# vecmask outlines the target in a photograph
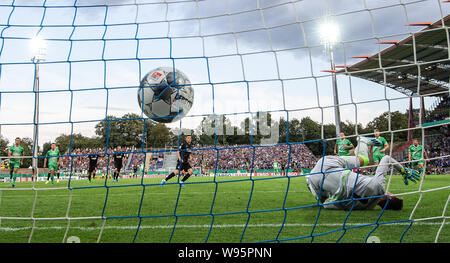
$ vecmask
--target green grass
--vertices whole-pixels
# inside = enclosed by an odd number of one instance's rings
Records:
[[[304,177],[253,177],[253,181],[246,177],[218,177],[215,182],[213,177],[192,177],[185,188],[180,188],[174,177],[163,189],[159,185],[161,178],[144,179],[142,186],[141,179],[124,179],[117,183],[108,182],[108,187],[104,187],[104,180],[98,180],[90,185],[87,181],[72,181],[69,190],[67,180],[54,185],[39,182],[35,184],[37,191],[26,189],[32,187],[31,182],[18,183],[13,192],[9,183],[0,183],[0,242],[28,242],[31,236],[31,242],[63,242],[65,237],[77,236],[82,243],[97,242],[100,236],[100,242],[177,242],[254,242],[279,240],[283,242],[358,242],[365,242],[368,235],[375,236],[382,242],[399,242],[403,234],[402,242],[434,242],[443,221],[442,215],[450,193],[450,175],[432,175],[426,177],[422,185],[423,192],[404,195],[404,207],[402,211],[384,211],[378,206],[372,210],[347,212],[322,209],[314,205],[316,201],[307,189]],[[404,185],[400,176],[393,176],[389,184],[389,191],[396,194],[409,193],[419,190],[419,184]],[[439,235],[438,242],[450,242],[450,227],[448,219]],[[408,220],[420,197],[420,201],[411,219],[432,218],[413,222],[411,228]],[[437,191],[426,191],[440,187],[445,188]],[[446,218],[450,215],[450,209],[446,209]]]

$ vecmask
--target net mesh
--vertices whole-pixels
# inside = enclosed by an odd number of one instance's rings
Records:
[[[418,184],[405,188],[396,183],[393,171],[389,176],[386,189],[410,201],[402,214],[393,214],[384,209],[369,211],[363,216],[352,210],[336,214],[330,213],[308,193],[303,179],[321,156],[332,154],[335,140],[335,109],[340,109],[344,122],[339,123],[349,139],[356,140],[360,135],[369,136],[361,126],[374,127],[383,124],[382,133],[390,144],[389,154],[401,158],[404,133],[412,132],[425,145],[441,143],[448,146],[448,82],[425,77],[424,68],[435,65],[444,72],[448,72],[449,42],[448,26],[445,22],[450,6],[444,1],[355,1],[350,5],[343,1],[297,1],[229,0],[225,1],[75,0],[11,0],[0,3],[1,128],[4,138],[30,137],[30,150],[23,159],[33,160],[37,168],[37,181],[25,176],[19,179],[31,182],[24,187],[4,184],[0,187],[0,229],[7,241],[32,242],[54,238],[66,242],[75,242],[83,235],[82,242],[122,241],[129,242],[173,242],[189,240],[204,242],[318,242],[341,241],[376,242],[383,233],[382,242],[416,241],[439,242],[444,239],[448,221],[449,186],[447,177],[423,178]],[[180,68],[190,79],[195,90],[195,101],[191,112],[178,122],[168,125],[174,132],[173,148],[151,145],[150,121],[140,109],[136,99],[140,81],[147,72],[159,66]],[[182,132],[199,126],[198,137],[205,134],[211,138],[208,145],[199,146],[193,151],[198,169],[207,176],[188,181],[186,189],[181,187],[179,178],[165,186],[169,195],[159,192],[159,180],[141,175],[135,180],[115,185],[108,176],[118,137],[139,138],[138,145],[126,147],[123,152],[130,157],[125,166],[130,169],[134,160],[146,165],[159,155],[168,159],[182,142]],[[41,164],[45,156],[42,143],[54,141],[61,134],[67,135],[68,150],[62,153],[65,185],[48,187],[39,180],[47,176]],[[72,146],[81,144],[80,134],[87,136],[103,134],[103,145],[86,142],[84,148],[103,148],[105,181],[97,185],[81,185],[82,163],[91,153]],[[397,46],[397,41],[413,36],[410,51],[395,58],[401,63],[391,67],[386,64],[392,58],[380,56],[375,66],[350,72],[348,66],[366,59],[356,56],[381,52],[388,45]],[[414,22],[441,21],[439,25],[426,30],[445,32],[442,43],[433,47],[415,43],[418,30]],[[330,68],[330,47],[325,49],[319,26],[328,20],[340,24],[340,39],[334,44]],[[415,91],[388,83],[392,73],[410,67],[418,69],[418,74],[397,75],[417,83]],[[417,125],[399,125],[393,121],[397,112],[407,110],[410,102],[420,111],[410,115]],[[438,150],[425,165],[443,167],[448,163],[449,152],[438,146]],[[142,125],[142,131],[118,134],[113,131],[119,122],[127,126]],[[421,100],[436,107],[429,112],[442,115],[427,124],[425,107],[418,106]],[[46,47],[37,53],[28,47],[38,37],[46,40]],[[431,94],[420,93],[426,86],[421,81],[432,82],[441,88]],[[437,51],[446,53],[444,57],[429,55],[426,62],[418,54]],[[425,240],[416,237],[424,227],[433,234]],[[244,137],[239,143],[228,145],[229,136]],[[286,173],[273,167],[275,162],[283,163]],[[373,118],[385,112],[385,124]],[[227,169],[245,177],[221,177],[230,174]],[[426,206],[435,203],[433,213],[427,213]],[[375,73],[381,73],[383,81],[376,83]],[[92,195],[93,202],[79,197]],[[319,125],[308,129],[308,121]],[[404,155],[401,163],[411,164]],[[33,169],[20,172],[32,175]]]

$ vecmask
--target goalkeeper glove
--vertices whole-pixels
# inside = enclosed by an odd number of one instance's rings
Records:
[[[383,145],[381,141],[375,138],[370,137],[366,137],[366,138],[369,142],[367,143],[374,146],[381,146]]]
[[[409,180],[415,183],[419,180],[420,180],[420,174],[418,171],[408,168],[404,168],[404,169],[401,173],[403,177],[405,185],[408,185],[408,180]]]

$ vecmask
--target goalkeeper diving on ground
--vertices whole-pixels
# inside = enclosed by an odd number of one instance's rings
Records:
[[[376,169],[374,176],[368,176],[357,173],[351,170],[360,168],[369,165],[369,146],[377,146],[382,144],[378,139],[374,138],[361,137],[355,151],[355,156],[325,156],[319,160],[311,171],[311,175],[305,177],[308,188],[316,199],[328,209],[348,210],[352,209],[356,210],[373,209],[377,204],[383,208],[393,210],[401,210],[403,206],[403,199],[396,197],[392,194],[385,191],[385,186],[386,176],[390,170],[392,168],[403,176],[404,182],[407,186],[409,181],[415,182],[420,180],[420,173],[412,169],[406,168],[390,156],[386,155],[381,159]]]

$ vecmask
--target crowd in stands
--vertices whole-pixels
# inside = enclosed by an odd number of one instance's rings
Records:
[[[248,145],[233,145],[219,146],[215,148],[211,146],[195,146],[192,152],[191,163],[192,167],[200,169],[203,174],[216,169],[224,171],[235,170],[267,170],[274,169],[274,163],[278,163],[279,167],[286,167],[289,160],[289,168],[296,170],[313,168],[318,159],[305,144],[292,144],[290,145],[258,146],[253,147]],[[431,161],[427,162],[427,173],[440,174],[447,173],[450,168],[450,157],[436,158],[450,155],[450,134],[427,137],[425,148]],[[87,171],[89,164],[89,159],[87,155],[95,153],[104,154],[104,148],[96,149],[74,149],[72,152],[73,156],[73,172],[78,172]],[[129,152],[128,157],[123,164],[129,163],[128,168],[139,167],[146,160],[145,153],[133,152],[137,150],[130,147],[123,147],[122,152]],[[155,170],[161,168],[164,156],[164,151],[152,153],[152,158],[149,159],[150,170]],[[108,159],[105,154],[103,157],[98,159],[97,168],[106,172]],[[63,169],[70,169],[71,165],[71,159],[68,155],[63,158]],[[112,168],[112,154],[110,157],[110,168]],[[108,152],[113,153],[115,149],[109,149]],[[364,171],[370,174],[371,171]],[[128,158],[132,159],[128,163]]]
[[[289,159],[289,169],[295,169],[312,168],[317,160],[308,147],[303,144],[293,144],[289,147],[288,145],[260,146],[252,147],[248,145],[221,146],[216,148],[209,146],[196,146],[192,151],[191,165],[195,168],[199,168],[204,173],[215,170],[243,170],[274,169],[274,163],[278,163],[279,167],[286,167]],[[99,153],[101,156],[106,151],[102,148],[94,149],[77,149],[72,150],[73,160],[72,172],[82,172],[87,170],[89,166],[88,154]],[[146,160],[144,153],[132,152],[136,149],[130,148],[122,148],[122,152],[129,152],[128,157],[123,164],[129,163],[127,168],[138,167]],[[164,151],[152,153],[152,158],[149,158],[150,170],[161,169],[164,156]],[[105,171],[108,163],[108,157],[105,155],[98,159],[97,168]],[[68,155],[63,158],[63,169],[70,169],[71,165],[71,159]],[[110,159],[110,168],[112,168],[111,163],[113,158],[111,154]],[[109,149],[108,152],[113,153],[115,149]],[[128,158],[132,159],[128,163]]]
[[[221,146],[216,149],[210,146],[198,147],[193,151],[192,164],[195,167],[200,167],[202,171],[225,170],[245,170],[250,171],[253,167],[253,170],[274,169],[274,163],[277,163],[279,167],[287,167],[289,160],[289,168],[294,169],[312,168],[316,162],[316,158],[307,146],[303,144],[291,144],[289,153],[289,145],[260,146],[254,147],[247,145]]]
[[[97,162],[97,168],[101,169],[106,171],[108,164],[108,158],[105,154],[105,148],[98,148],[84,149],[76,148],[72,150],[71,155],[73,155],[73,158],[70,158],[70,156],[66,156],[62,157],[62,170],[70,170],[71,166],[73,172],[80,172],[87,171],[89,167],[89,160],[88,155],[96,153],[102,156],[102,158],[99,158]],[[134,150],[129,147],[125,147],[121,149],[124,152],[128,152]],[[110,155],[109,162],[110,169],[113,168],[112,163],[113,157],[114,156]],[[109,148],[107,153],[115,153],[115,149]],[[67,151],[64,155],[68,155]]]
[[[450,155],[450,135],[440,135],[438,136],[432,136],[428,138],[430,138],[426,144],[425,149],[427,151],[428,155],[431,160],[427,164],[427,172],[434,174],[443,174],[448,173],[447,170],[450,169],[450,157],[444,157]],[[441,158],[435,158],[437,157],[443,157]]]
[[[449,117],[450,99],[450,97],[446,96],[448,97],[443,98],[439,103],[427,117],[427,120],[428,122],[439,121],[443,120]]]

